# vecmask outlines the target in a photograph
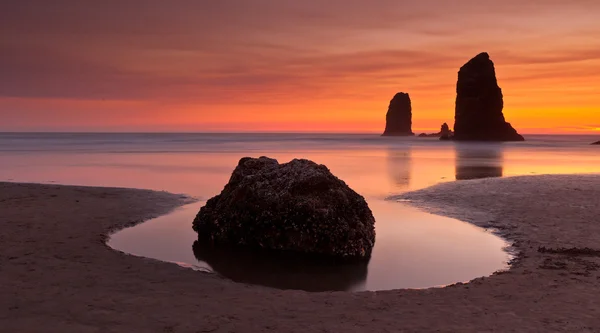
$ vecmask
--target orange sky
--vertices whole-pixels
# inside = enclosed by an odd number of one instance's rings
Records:
[[[505,118],[522,133],[600,133],[600,0],[514,0],[410,1],[388,0],[371,1],[355,0],[230,0],[212,1],[110,0],[91,2],[71,0],[4,1],[0,7],[0,130],[51,131],[261,131],[382,132],[388,102],[398,90],[411,93],[414,132],[437,130],[442,122],[453,123],[456,76],[461,65],[480,52],[487,51],[495,62],[499,84],[505,96]]]

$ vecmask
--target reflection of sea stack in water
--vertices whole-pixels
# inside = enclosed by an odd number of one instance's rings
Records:
[[[503,177],[503,152],[501,146],[486,146],[466,145],[456,145],[456,180],[463,180],[484,178],[497,177]]]
[[[391,146],[388,150],[388,172],[390,177],[398,189],[403,189],[408,188],[410,184],[411,172],[411,147],[405,147],[391,148]]]
[[[510,124],[506,122],[503,113],[503,94],[497,83],[494,65],[487,53],[481,53],[462,66],[458,74],[456,106],[455,111],[454,139],[468,141],[520,141],[524,140]]]
[[[412,110],[410,96],[406,93],[400,92],[395,95],[391,101],[386,116],[386,127],[383,136],[410,136],[414,135],[412,131]]]

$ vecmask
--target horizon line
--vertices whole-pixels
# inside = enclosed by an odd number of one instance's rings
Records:
[[[383,132],[376,132],[372,131],[366,132],[328,132],[318,131],[312,132],[308,131],[304,132],[299,132],[259,131],[134,131],[55,131],[51,130],[37,131],[12,131],[0,130],[0,134],[275,134],[303,134],[326,135],[377,135],[381,136]],[[592,136],[600,134],[600,133],[586,132],[583,133],[569,132],[554,133],[522,132],[520,133],[524,135],[567,135]],[[413,137],[418,137],[419,133],[415,133]]]

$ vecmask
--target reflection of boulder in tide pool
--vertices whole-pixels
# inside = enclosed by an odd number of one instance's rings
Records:
[[[410,186],[411,174],[411,151],[410,147],[396,147],[392,148],[390,147],[387,152],[388,172],[390,177],[398,189],[399,188],[407,188]]]
[[[503,177],[503,151],[501,146],[497,145],[456,145],[456,180],[464,180],[495,177]]]
[[[244,249],[228,246],[216,246],[203,242],[195,241],[193,245],[193,251],[196,258],[209,264],[215,272],[236,282],[266,286],[281,289],[292,289],[316,292],[323,291],[353,291],[366,282],[367,270],[368,261],[350,262],[336,262],[331,258],[326,259],[288,253]]]

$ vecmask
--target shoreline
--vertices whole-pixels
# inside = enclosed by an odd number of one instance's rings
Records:
[[[181,195],[145,190],[68,186],[24,183],[0,183],[0,257],[4,263],[0,269],[0,326],[9,331],[48,332],[142,331],[173,332],[219,331],[252,332],[296,331],[300,332],[429,331],[543,331],[590,332],[600,330],[600,259],[597,242],[600,236],[600,207],[596,204],[600,193],[600,175],[562,175],[558,176],[526,176],[484,179],[445,183],[390,198],[410,200],[410,204],[435,214],[456,218],[487,229],[494,228],[519,251],[518,258],[507,271],[501,271],[491,276],[438,288],[349,293],[345,292],[311,293],[238,284],[210,274],[181,267],[176,264],[125,254],[106,245],[111,233],[167,213],[192,199]]]

